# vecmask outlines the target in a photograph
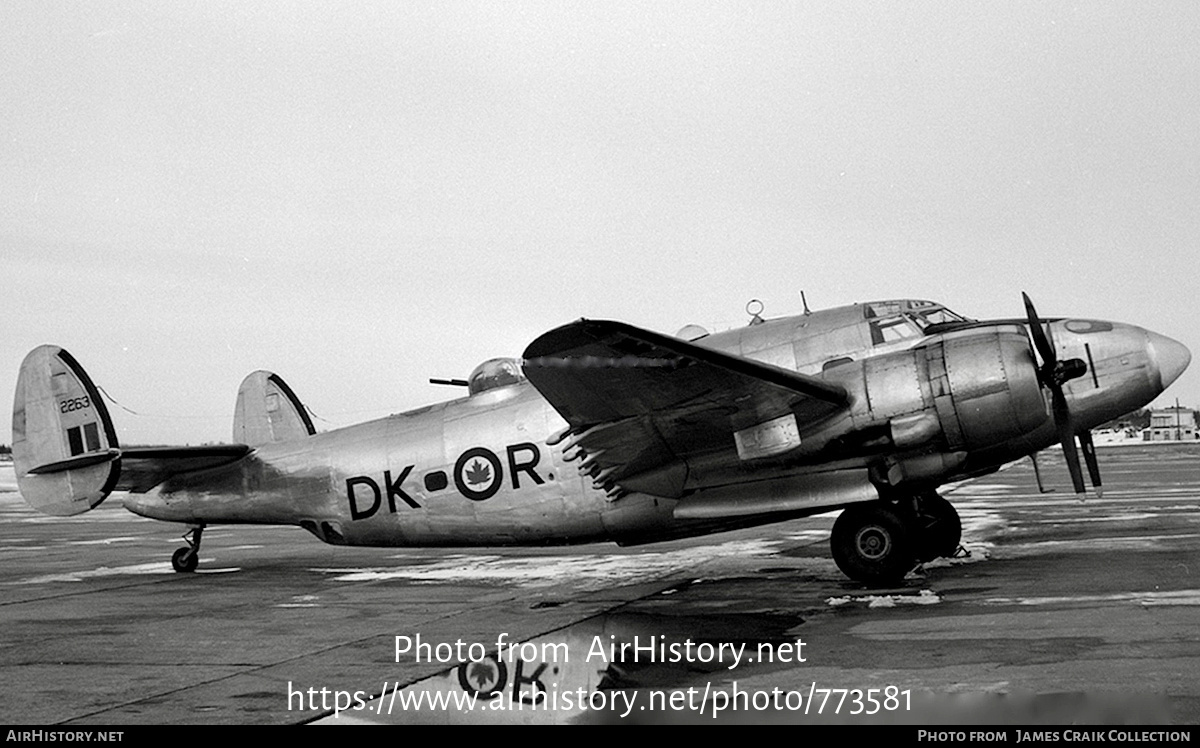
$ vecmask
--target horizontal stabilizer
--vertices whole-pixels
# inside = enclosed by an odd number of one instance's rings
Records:
[[[233,433],[234,443],[254,446],[302,439],[317,433],[304,406],[284,380],[274,373],[260,370],[252,373],[245,378],[239,388],[235,409]]]
[[[120,450],[112,449],[105,451],[82,455],[57,462],[40,465],[29,470],[29,474],[37,475],[57,473],[104,463],[117,459],[121,455]]]
[[[216,467],[240,460],[253,450],[245,444],[178,447],[120,448],[106,407],[96,387],[77,361],[66,350],[46,344],[29,353],[20,369],[13,409],[13,460],[20,493],[31,506],[46,514],[65,516],[79,514],[97,506],[114,490],[145,492],[173,476]]]
[[[121,470],[115,490],[125,490],[135,493],[144,493],[175,475],[213,468],[232,463],[244,457],[253,450],[246,444],[136,448],[122,450],[120,454]]]
[[[121,450],[114,449],[83,455],[65,460],[36,466],[27,472],[32,476],[60,473],[114,461],[119,466],[118,477],[111,490],[144,493],[176,475],[218,467],[238,461],[253,451],[247,444],[129,448]]]
[[[43,513],[64,516],[82,513],[101,503],[115,487],[119,475],[118,444],[109,414],[96,388],[86,373],[68,352],[56,346],[44,345],[33,350],[24,360],[19,373],[13,408],[13,459],[20,492],[29,504]]]

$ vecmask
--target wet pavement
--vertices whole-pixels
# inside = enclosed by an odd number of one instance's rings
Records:
[[[946,492],[963,518],[965,558],[927,564],[893,590],[868,590],[843,578],[828,555],[830,515],[692,540],[628,549],[608,545],[542,550],[467,551],[341,548],[323,545],[299,528],[211,527],[205,533],[199,574],[172,573],[169,558],[183,529],[132,516],[113,499],[89,514],[67,519],[38,516],[15,495],[10,467],[0,471],[0,719],[24,723],[85,723],[624,722],[1059,723],[1072,722],[1197,723],[1200,715],[1200,444],[1099,448],[1106,492],[1081,503],[1072,495],[1062,460],[1050,452],[1039,459],[1049,493],[1039,495],[1029,461]]]

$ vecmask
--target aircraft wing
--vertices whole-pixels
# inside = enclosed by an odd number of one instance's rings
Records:
[[[798,431],[803,425],[821,420],[845,407],[849,396],[839,385],[618,322],[582,319],[542,334],[525,349],[523,368],[528,379],[569,423],[570,446],[580,447],[583,470],[599,484],[671,497],[681,495],[689,460],[725,452],[745,460],[772,454],[799,443]]]

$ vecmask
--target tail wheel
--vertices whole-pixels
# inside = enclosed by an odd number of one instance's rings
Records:
[[[186,573],[195,571],[198,565],[198,553],[191,547],[183,547],[178,549],[173,553],[171,561],[173,567],[176,572]]]
[[[183,537],[188,546],[177,549],[172,556],[172,566],[176,572],[185,573],[194,572],[198,565],[200,546],[204,525],[193,525]]]
[[[837,566],[851,579],[873,587],[898,583],[916,565],[916,556],[911,530],[892,507],[880,502],[848,506],[836,520],[831,537],[831,551]]]

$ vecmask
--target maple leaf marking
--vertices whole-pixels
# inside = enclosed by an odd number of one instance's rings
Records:
[[[466,480],[469,484],[474,485],[484,484],[490,482],[491,478],[491,472],[489,466],[481,463],[477,460],[473,460],[469,468],[465,473]]]
[[[476,685],[476,690],[483,692],[486,686],[494,682],[497,676],[494,666],[484,661],[471,662],[467,679],[474,681]]]

